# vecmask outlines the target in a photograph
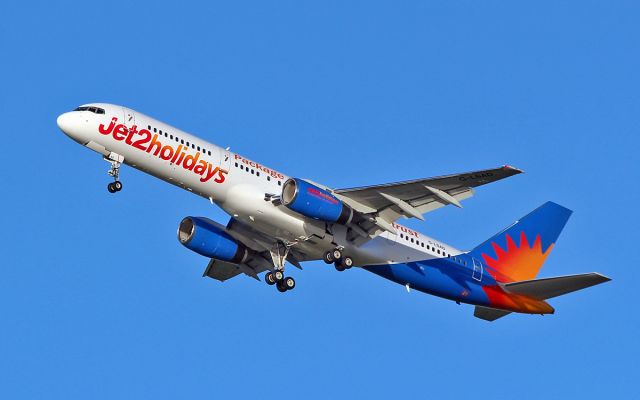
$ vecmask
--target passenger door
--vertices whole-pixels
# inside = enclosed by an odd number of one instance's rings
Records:
[[[221,169],[228,172],[230,171],[231,158],[231,154],[228,148],[224,149],[220,148],[220,169]]]
[[[127,128],[131,128],[132,126],[136,124],[135,119],[135,115],[133,111],[129,109],[123,107],[124,124]]]

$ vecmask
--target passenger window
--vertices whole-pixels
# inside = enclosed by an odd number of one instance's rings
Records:
[[[180,143],[183,144],[184,144],[184,140],[182,139],[180,139]]]
[[[251,174],[254,174],[255,172],[252,168],[251,170]]]
[[[278,185],[281,186],[282,184],[282,182],[280,181],[278,181]]]
[[[269,176],[267,176],[267,181],[270,181],[271,179],[271,177]]]
[[[151,130],[152,129],[150,125],[148,125],[148,130]]]
[[[198,151],[201,151],[201,149],[199,145],[197,148]]]
[[[236,167],[238,167],[238,163],[236,161],[235,166]]]
[[[423,241],[421,244],[421,248],[422,246],[424,249],[425,246]]]
[[[404,236],[401,232],[400,237],[400,238],[404,238]]]
[[[154,133],[157,133],[157,128],[154,127],[153,129]]]
[[[258,176],[259,178],[260,174],[259,172],[258,172],[256,172],[256,176]]]
[[[410,243],[414,243],[414,239],[412,237],[410,241],[412,242]]]
[[[208,151],[208,155],[211,156],[211,151]]]

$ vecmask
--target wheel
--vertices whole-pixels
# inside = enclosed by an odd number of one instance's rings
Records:
[[[351,257],[347,256],[345,256],[341,261],[341,262],[346,269],[348,269],[352,267],[353,265],[353,260]]]
[[[280,281],[276,283],[277,290],[282,293],[287,291],[287,289],[283,281]]]
[[[333,256],[333,252],[332,251],[328,251],[324,253],[323,259],[326,264],[332,264],[335,260]]]
[[[345,270],[345,266],[340,262],[336,262],[335,265],[335,269],[340,272],[344,271]]]
[[[295,288],[295,282],[294,278],[290,277],[286,277],[283,282],[283,286],[288,290],[291,290]]]
[[[114,183],[112,182],[107,185],[108,191],[111,193],[115,193],[117,190]]]
[[[278,270],[274,272],[273,271],[273,275],[276,281],[279,282],[283,280],[284,279],[284,275],[282,271]]]
[[[272,272],[268,272],[265,276],[265,280],[268,285],[272,285],[276,283],[275,277],[274,276]]]
[[[114,187],[116,191],[121,191],[123,186],[121,182],[119,181],[115,181],[114,183]]]
[[[334,260],[340,260],[342,258],[342,254],[341,250],[337,249],[334,249],[332,253]]]

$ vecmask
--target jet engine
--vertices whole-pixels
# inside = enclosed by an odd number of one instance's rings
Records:
[[[290,178],[284,183],[281,198],[283,205],[292,210],[307,217],[314,219],[332,223],[346,224],[350,222],[354,215],[353,209],[344,203],[329,192],[317,186],[303,180],[296,178]]]
[[[200,217],[185,217],[181,222],[178,229],[178,238],[181,244],[193,251],[203,256],[237,264],[245,261],[249,254],[249,250],[241,243],[237,241],[228,234],[222,226],[206,218]]]

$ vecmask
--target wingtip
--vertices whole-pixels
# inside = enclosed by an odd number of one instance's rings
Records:
[[[506,170],[510,170],[517,174],[522,173],[524,173],[524,170],[520,169],[510,165],[506,164],[501,167]]]
[[[607,282],[612,281],[612,278],[609,277],[604,275],[597,272],[595,272],[591,273],[598,277],[601,282],[599,283],[603,283]]]

